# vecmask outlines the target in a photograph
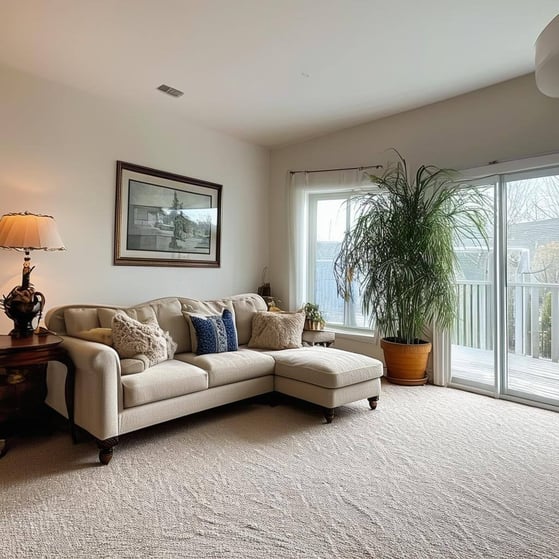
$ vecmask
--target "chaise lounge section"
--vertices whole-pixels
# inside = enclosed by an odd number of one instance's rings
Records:
[[[375,409],[380,393],[380,379],[383,373],[382,363],[375,359],[333,348],[301,347],[302,319],[298,332],[299,317],[294,313],[268,313],[266,302],[258,295],[249,293],[211,301],[174,297],[156,299],[130,308],[95,305],[67,305],[51,309],[44,320],[48,328],[64,338],[63,344],[75,364],[74,422],[97,440],[100,462],[107,465],[120,436],[148,426],[255,396],[278,392],[322,406],[327,423],[331,422],[337,407],[362,399],[368,399],[371,408]],[[66,368],[60,363],[50,362],[47,376],[48,391],[47,404],[66,417],[65,390]],[[266,333],[263,339],[252,328],[257,320],[259,333]],[[217,344],[214,353],[211,343]],[[279,322],[279,331],[273,330]]]

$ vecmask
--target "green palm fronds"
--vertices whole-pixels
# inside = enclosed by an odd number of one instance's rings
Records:
[[[394,337],[406,343],[413,343],[420,339],[427,325],[436,325],[445,329],[452,324],[456,310],[454,279],[455,247],[466,240],[479,242],[479,237],[486,241],[485,230],[487,201],[481,192],[458,183],[458,174],[451,170],[422,165],[410,181],[406,162],[397,151],[398,160],[388,166],[383,175],[368,175],[376,187],[374,192],[357,194],[350,201],[356,205],[357,217],[351,229],[346,232],[338,255],[334,264],[334,272],[339,294],[347,300],[352,299],[357,284],[361,293],[363,311],[368,314],[382,337]]]

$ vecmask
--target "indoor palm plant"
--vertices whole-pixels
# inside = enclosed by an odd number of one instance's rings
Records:
[[[451,170],[422,165],[413,177],[409,175],[405,159],[397,152],[397,161],[390,164],[380,176],[368,175],[375,186],[374,191],[358,194],[350,202],[356,204],[357,216],[351,229],[346,232],[334,265],[334,270],[338,291],[346,300],[352,297],[357,288],[361,294],[363,311],[369,316],[381,339],[389,380],[402,384],[424,384],[427,380],[425,371],[431,344],[422,339],[427,326],[451,327],[456,311],[454,276],[455,248],[468,239],[472,242],[485,237],[485,210],[487,202],[479,191],[457,182],[458,174]]]

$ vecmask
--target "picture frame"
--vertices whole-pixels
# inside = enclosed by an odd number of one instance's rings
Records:
[[[121,161],[117,161],[114,245],[114,264],[130,266],[153,266],[220,267],[221,218],[221,201],[222,185],[210,182]]]

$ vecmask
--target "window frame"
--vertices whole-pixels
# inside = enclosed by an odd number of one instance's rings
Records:
[[[305,265],[304,282],[304,292],[308,301],[316,301],[315,283],[316,277],[317,233],[317,209],[319,201],[336,200],[342,200],[341,204],[345,204],[345,220],[346,230],[352,219],[350,199],[358,192],[374,192],[375,188],[358,189],[358,187],[351,188],[305,191],[305,225],[306,248],[304,261]],[[359,334],[370,334],[374,330],[369,326],[360,326],[352,323],[352,317],[357,309],[361,313],[360,301],[343,301],[343,324],[327,321],[326,325],[330,328],[338,331]]]

